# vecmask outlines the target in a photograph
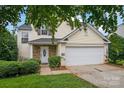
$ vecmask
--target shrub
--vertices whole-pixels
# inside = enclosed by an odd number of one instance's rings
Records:
[[[31,60],[29,61],[20,63],[19,68],[19,74],[23,75],[24,74],[36,73],[39,69],[39,63],[35,61]]]
[[[111,44],[109,46],[109,59],[112,61],[110,62],[116,64],[117,62],[115,61],[120,60],[124,60],[124,38],[120,36],[115,33],[113,34],[109,37],[109,39],[111,42]]]
[[[36,61],[32,59],[33,60],[27,60],[24,62],[9,61],[0,61],[0,78],[9,77],[21,75],[27,74],[34,73],[38,72],[39,68],[39,63]]]
[[[1,32],[0,30],[0,60],[5,60],[9,61],[13,60],[17,60],[18,55],[17,44],[16,36],[11,34],[10,32],[6,30],[2,30]]]
[[[120,65],[124,65],[124,60],[118,60],[117,59],[116,64]]]
[[[57,68],[61,66],[61,57],[59,56],[52,56],[54,57],[49,57],[48,61],[49,59],[49,66],[52,68]]]
[[[41,63],[41,61],[36,59],[30,59],[26,61],[34,62],[34,61],[39,63],[40,65]]]
[[[19,65],[17,63],[19,62],[0,62],[0,77],[9,77],[18,75],[18,69]]]

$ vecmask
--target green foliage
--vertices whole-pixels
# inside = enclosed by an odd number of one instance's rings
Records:
[[[36,73],[39,69],[39,63],[35,61],[32,61],[28,60],[30,61],[27,60],[26,62],[22,62],[10,61],[0,61],[0,78],[9,77],[21,75],[33,73]]]
[[[33,59],[28,59],[28,61],[33,62],[34,62],[34,61],[39,63],[40,64],[41,64],[41,60],[35,59],[31,58]]]
[[[3,31],[1,32],[0,30],[0,60],[9,60],[9,61],[13,60],[17,60],[18,52],[17,54],[18,49],[17,51],[17,46],[16,37],[14,35],[10,34],[11,33],[7,31]]]
[[[124,60],[118,60],[117,59],[116,64],[120,65],[124,65]]]
[[[24,75],[24,74],[35,73],[39,70],[39,63],[37,61],[33,60],[27,60],[27,61],[20,63],[19,68],[19,74]]]
[[[80,15],[83,22],[84,23],[89,23],[93,25],[98,28],[98,27],[102,27],[105,32],[112,33],[116,31],[117,27],[117,15],[119,15],[123,20],[124,18],[124,7],[119,5],[105,5],[107,6],[99,5],[100,6],[94,5],[82,5],[84,6],[78,5],[74,5],[76,6],[70,5],[52,5],[44,6],[46,5],[38,6],[8,6],[2,5],[4,6],[0,6],[0,18],[1,16],[0,25],[0,30],[6,29],[5,28],[8,24],[9,23],[14,24],[18,22],[19,21],[20,13],[22,12],[26,14],[26,22],[29,23],[33,24],[36,28],[40,28],[42,24],[43,25],[44,25],[51,31],[52,35],[53,40],[54,39],[54,35],[57,30],[57,27],[64,21],[66,21],[73,29],[74,27],[78,28],[82,25],[81,24],[78,19],[77,16]],[[83,29],[86,29],[86,25],[84,25],[85,28]]]
[[[115,5],[111,6],[100,6],[94,5],[82,6],[78,5],[80,6],[67,5],[69,6],[57,5],[50,5],[48,6],[27,6],[26,15],[28,24],[29,23],[33,23],[35,27],[40,27],[42,25],[46,25],[51,32],[52,32],[53,36],[54,34],[57,30],[57,27],[64,21],[68,22],[69,24],[72,28],[76,27],[80,27],[81,25],[80,21],[79,20],[76,16],[79,15],[81,15],[81,19],[82,19],[84,23],[88,23],[92,24],[97,27],[102,27],[105,32],[111,33],[115,31],[116,31],[117,27],[117,12],[123,19],[124,17],[123,6],[119,6]]]
[[[17,63],[18,62],[6,62],[2,61],[4,62],[0,62],[0,78],[3,77],[1,78],[5,77],[16,76],[18,73],[18,67],[19,67]]]
[[[18,6],[12,5],[14,6],[10,5],[0,5],[0,32],[6,29],[5,27],[9,24],[15,25],[16,23],[20,21],[20,15],[24,10],[24,6]]]
[[[61,57],[59,56],[52,56],[54,57],[49,57],[48,61],[49,59],[49,66],[52,68],[57,68],[61,66]]]
[[[120,36],[115,33],[113,34],[109,37],[109,39],[111,42],[109,49],[109,57],[111,61],[111,62],[116,63],[116,60],[124,60],[124,38]]]

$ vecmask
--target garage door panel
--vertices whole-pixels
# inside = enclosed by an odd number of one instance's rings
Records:
[[[78,48],[80,47],[67,47],[66,50],[66,65],[83,65],[96,64],[100,64],[104,62],[104,48],[102,47],[87,47],[89,48],[83,47]]]

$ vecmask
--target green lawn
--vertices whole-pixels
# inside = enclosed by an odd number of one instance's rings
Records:
[[[88,83],[88,82],[81,79],[71,74],[67,74],[55,75],[46,75],[44,76],[36,74],[34,74],[30,75],[23,76],[12,78],[0,79],[0,88],[84,88],[82,87],[87,88],[87,87],[89,88],[96,87],[90,83]]]

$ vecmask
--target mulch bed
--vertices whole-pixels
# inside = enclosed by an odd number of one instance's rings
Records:
[[[60,70],[66,70],[68,69],[64,66],[62,66],[58,68],[49,68],[53,71]]]

